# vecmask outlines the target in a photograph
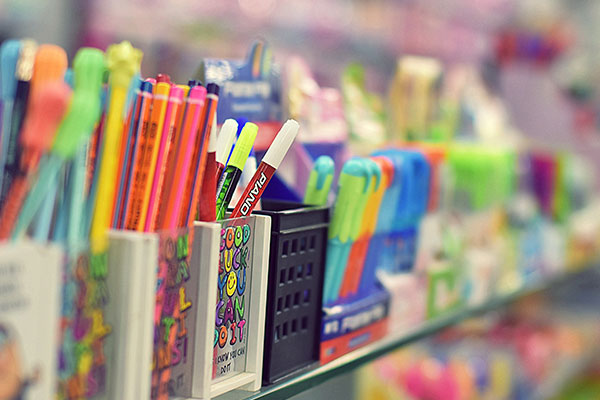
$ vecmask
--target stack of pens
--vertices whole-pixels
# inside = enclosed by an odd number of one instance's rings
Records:
[[[0,208],[0,239],[19,238],[28,232],[39,241],[50,240],[67,243],[90,237],[92,247],[101,252],[106,249],[105,231],[110,228],[146,232],[190,226],[194,220],[213,221],[224,217],[235,190],[244,189],[231,217],[248,216],[256,205],[269,180],[290,147],[298,131],[298,124],[291,120],[284,125],[258,167],[248,160],[259,128],[250,121],[238,127],[236,120],[226,120],[217,138],[216,111],[219,99],[219,85],[190,81],[188,85],[174,84],[166,74],[144,79],[138,77],[142,54],[127,42],[110,46],[105,54],[98,49],[84,48],[76,54],[72,71],[67,69],[67,57],[64,49],[51,45],[37,46],[33,41],[11,41],[4,42],[0,51],[2,74],[2,126],[0,146],[1,189]],[[245,165],[249,165],[243,187],[237,188]],[[106,67],[109,73],[107,86],[103,80]],[[237,129],[241,131],[234,147]]]

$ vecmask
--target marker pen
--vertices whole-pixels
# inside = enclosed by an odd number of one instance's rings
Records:
[[[296,137],[299,129],[299,125],[295,120],[291,119],[284,124],[264,156],[256,172],[250,181],[230,217],[235,218],[249,215],[257,204],[268,183],[288,151]]]
[[[218,182],[227,162],[228,157],[235,141],[238,124],[234,119],[228,119],[224,121],[217,139],[216,166],[216,181]]]
[[[216,219],[219,220],[223,219],[228,206],[239,180],[246,161],[253,145],[258,131],[257,125],[250,123],[246,123],[235,146],[227,166],[219,182],[217,189],[218,194],[216,208]]]

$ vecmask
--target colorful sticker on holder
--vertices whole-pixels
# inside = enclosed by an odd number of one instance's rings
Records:
[[[56,347],[59,318],[60,294],[59,290],[62,259],[61,252],[55,247],[36,245],[26,242],[0,245],[0,399],[14,400],[53,399],[56,388]]]
[[[106,393],[107,370],[105,356],[105,340],[113,328],[104,321],[104,311],[109,301],[107,282],[108,266],[106,253],[90,255],[88,250],[81,246],[82,251],[74,253],[66,262],[67,268],[64,275],[61,330],[59,356],[59,377],[57,399],[72,400],[84,398],[92,398]]]
[[[251,286],[252,251],[254,244],[254,220],[244,218],[225,221],[222,225],[220,243],[220,253],[218,277],[215,322],[215,333],[213,347],[213,365],[212,378],[216,381],[233,376],[246,370],[247,337],[250,302],[250,291],[246,289]]]
[[[165,400],[169,399],[169,385],[173,385],[171,374],[172,368],[187,361],[188,333],[190,327],[187,318],[193,305],[186,292],[185,283],[190,280],[190,248],[192,241],[192,235],[187,227],[174,230],[159,232],[159,264],[154,322],[155,326],[154,339],[154,352],[152,366],[152,399]]]

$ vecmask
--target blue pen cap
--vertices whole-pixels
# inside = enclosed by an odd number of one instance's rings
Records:
[[[22,46],[22,43],[18,40],[10,39],[12,40],[6,40],[0,47],[0,86],[2,99],[3,101],[14,100],[17,85],[16,72],[16,68]]]
[[[382,199],[379,211],[377,223],[375,231],[381,233],[391,231],[393,226],[400,198],[402,186],[402,177],[401,175],[403,160],[397,152],[392,150],[382,150],[374,153],[375,156],[383,156],[389,159],[392,163],[394,167],[394,174],[391,182],[386,190]]]
[[[322,189],[326,181],[328,176],[332,175],[334,173],[335,165],[333,160],[330,156],[323,155],[318,157],[314,164],[313,169],[317,174],[317,180],[316,187],[319,191]]]

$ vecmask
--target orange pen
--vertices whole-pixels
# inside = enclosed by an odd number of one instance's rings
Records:
[[[212,126],[215,121],[215,116],[218,100],[219,86],[213,83],[209,83],[206,88],[207,93],[200,121],[199,128],[196,138],[192,160],[184,194],[179,226],[187,226],[191,224],[196,217],[198,210],[198,203],[206,164],[208,143],[211,134]]]
[[[370,238],[374,232],[376,227],[379,210],[383,196],[393,179],[394,167],[392,163],[388,158],[380,156],[370,158],[380,167],[382,173],[381,182],[378,188],[372,193],[367,202],[363,216],[359,236],[352,246],[348,260],[348,266],[347,270],[352,272],[345,275],[340,292],[340,296],[347,297],[357,293],[362,275]]]
[[[134,197],[132,203],[131,224],[127,228],[139,231],[144,230],[150,196],[158,152],[163,129],[165,115],[168,102],[171,85],[164,82],[159,82],[155,87],[152,104],[152,108],[144,155],[141,160],[139,174],[136,178],[138,184],[137,188],[134,192]]]
[[[150,128],[150,121],[152,110],[154,94],[156,91],[155,79],[147,79],[145,80],[153,84],[152,97],[148,98],[144,104],[143,104],[137,128],[137,148],[134,155],[132,173],[129,180],[125,203],[124,228],[135,230],[136,226],[134,218],[134,211],[139,204],[140,198],[141,177],[143,166],[143,161],[145,160]]]
[[[30,180],[35,173],[42,155],[50,148],[55,134],[68,106],[72,92],[69,86],[63,82],[53,82],[38,89],[30,99],[28,110],[20,137],[23,152],[20,159],[19,171],[8,191],[6,200],[0,212],[0,240],[9,238],[29,188]]]
[[[150,232],[155,230],[156,222],[156,217],[158,213],[159,200],[162,193],[165,171],[177,119],[177,114],[183,101],[183,96],[184,92],[182,88],[175,86],[170,87],[169,99],[165,114],[165,119],[156,161],[153,177],[151,177],[151,188],[144,231]]]
[[[183,197],[192,159],[193,148],[198,131],[200,116],[204,107],[204,103],[206,98],[206,89],[201,86],[196,86],[191,89],[186,100],[186,108],[183,120],[181,132],[178,138],[176,146],[175,162],[175,166],[168,171],[165,180],[173,185],[168,193],[163,193],[163,198],[160,205],[159,216],[158,229],[172,229],[178,227],[183,201]]]
[[[166,161],[165,171],[163,179],[166,179],[167,174],[171,173],[176,167],[177,144],[182,133],[184,119],[187,103],[185,101],[178,108],[175,119],[175,125],[170,139],[169,150]],[[159,225],[159,221],[162,221],[161,209],[162,210],[166,209],[166,203],[163,207],[163,202],[168,199],[168,195],[163,195],[162,190],[158,197],[157,212],[151,230],[155,231]],[[176,85],[183,90],[183,99],[187,99],[191,87],[187,85]]]

